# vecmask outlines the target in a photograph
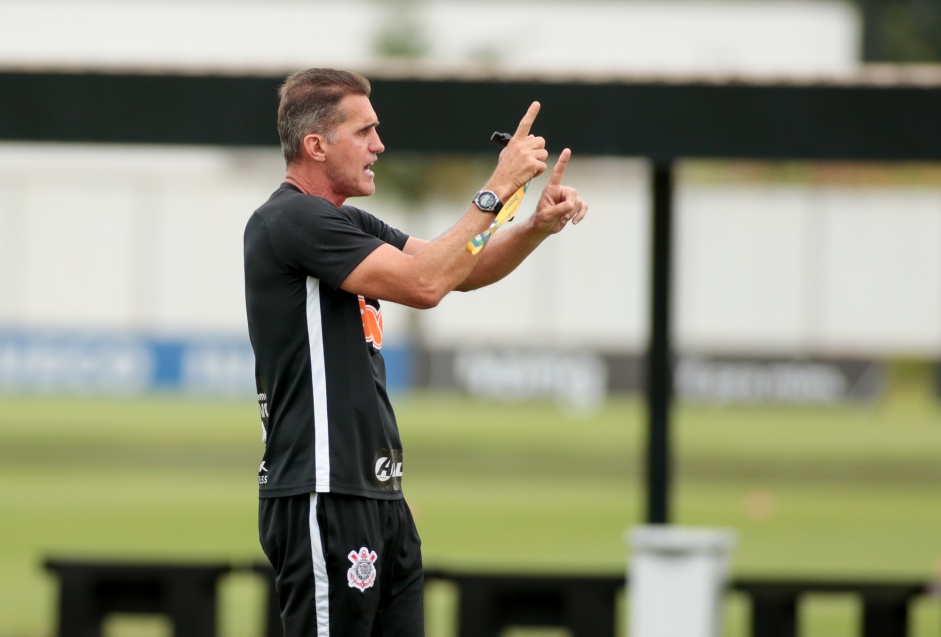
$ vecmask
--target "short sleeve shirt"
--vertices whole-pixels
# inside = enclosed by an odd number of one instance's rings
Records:
[[[361,261],[384,243],[403,250],[408,236],[364,211],[350,206],[337,207],[325,199],[302,193],[289,184],[284,184],[249,218],[244,235],[245,289],[249,334],[255,356],[255,372],[265,449],[258,476],[260,497],[278,497],[313,492],[331,492],[384,499],[401,499],[402,451],[397,424],[386,390],[386,373],[382,354],[382,317],[379,302],[340,290],[340,285]]]

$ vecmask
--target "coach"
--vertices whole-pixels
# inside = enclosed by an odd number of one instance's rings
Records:
[[[403,453],[395,417],[385,386],[380,299],[422,309],[435,307],[450,290],[471,290],[494,283],[513,271],[543,240],[585,217],[588,205],[561,179],[572,152],[563,149],[532,216],[488,238],[487,232],[504,203],[527,182],[547,170],[545,140],[529,133],[540,107],[534,101],[501,154],[493,174],[454,226],[432,242],[409,236],[360,209],[344,205],[347,198],[375,192],[373,165],[384,148],[377,131],[379,122],[369,100],[371,84],[359,74],[329,69],[311,69],[289,76],[280,89],[278,128],[287,168],[284,182],[248,220],[244,236],[245,289],[249,332],[256,359],[256,381],[265,448],[258,475],[260,544],[274,567],[285,637],[423,636],[423,584],[420,539],[402,493]],[[481,234],[486,244],[477,254],[464,247]]]

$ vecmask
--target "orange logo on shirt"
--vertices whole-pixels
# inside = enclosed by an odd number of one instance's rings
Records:
[[[383,328],[383,321],[381,309],[367,303],[363,296],[359,294],[359,304],[365,337],[366,342],[371,343],[377,350],[382,348]]]

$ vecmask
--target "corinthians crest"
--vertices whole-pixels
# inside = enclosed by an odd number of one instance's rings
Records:
[[[348,583],[350,587],[358,589],[363,592],[368,588],[372,587],[375,581],[377,573],[374,564],[377,559],[377,555],[375,551],[370,551],[367,547],[363,547],[357,551],[351,551],[348,556],[352,564],[348,571]]]

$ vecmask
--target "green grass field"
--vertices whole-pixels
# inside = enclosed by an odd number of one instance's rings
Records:
[[[166,397],[141,400],[107,400],[4,397],[0,407],[0,637],[49,637],[54,629],[55,582],[40,566],[47,556],[150,559],[255,561],[263,559],[256,538],[256,472],[262,449],[255,405],[248,402],[207,402]],[[673,520],[680,524],[731,527],[739,534],[732,567],[735,575],[764,576],[910,578],[941,578],[941,410],[928,400],[903,398],[874,406],[829,408],[724,408],[683,405],[675,410],[676,480]],[[396,402],[406,449],[405,489],[423,537],[426,565],[456,569],[538,572],[624,573],[629,555],[624,532],[643,518],[644,404],[634,400],[612,401],[598,413],[574,417],[546,404],[493,404],[452,397],[400,395]],[[233,577],[222,586],[222,637],[257,637],[261,620],[260,587],[250,578]],[[857,609],[852,599],[811,599],[802,618],[805,637],[848,637],[857,633]],[[452,597],[445,587],[430,592],[429,637],[450,637]],[[118,617],[108,624],[108,637],[157,637],[171,634],[161,622]],[[935,636],[941,623],[941,600],[919,602],[911,635]],[[726,635],[743,636],[748,609],[734,598],[728,604]],[[513,635],[560,635],[559,631],[513,631]]]

